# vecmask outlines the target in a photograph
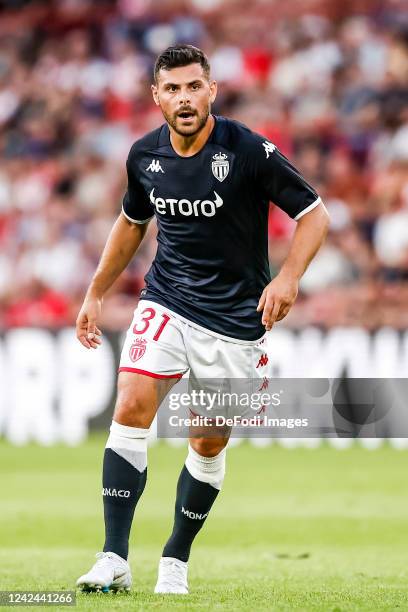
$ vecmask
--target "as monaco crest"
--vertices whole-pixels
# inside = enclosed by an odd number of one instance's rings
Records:
[[[215,177],[220,182],[224,181],[227,176],[229,172],[229,162],[226,154],[222,153],[218,153],[213,156],[212,167],[212,172]]]
[[[146,347],[147,341],[143,339],[136,339],[133,343],[130,348],[129,355],[132,362],[135,362],[141,358],[144,354],[146,350]]]

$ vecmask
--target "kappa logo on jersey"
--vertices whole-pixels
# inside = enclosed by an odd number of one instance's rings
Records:
[[[263,144],[266,154],[266,158],[268,159],[270,155],[271,154],[276,150],[276,146],[272,143],[268,141],[264,141]]]
[[[257,368],[261,367],[266,366],[269,360],[267,354],[263,354],[260,358],[256,367]]]
[[[227,176],[229,172],[229,162],[225,153],[218,153],[213,156],[212,167],[212,172],[215,178],[220,182],[224,181]]]
[[[150,193],[150,201],[155,207],[157,212],[162,215],[169,213],[174,216],[178,213],[185,216],[198,216],[202,215],[210,218],[216,214],[216,209],[223,205],[223,200],[214,190],[215,201],[209,200],[194,200],[193,202],[187,199],[183,198],[179,200],[174,198],[169,198],[155,197],[154,192],[155,188],[154,187]]]
[[[143,356],[146,351],[146,346],[147,342],[145,339],[137,338],[133,343],[130,348],[129,353],[130,358],[132,362],[136,362],[138,360]]]
[[[150,164],[146,169],[146,171],[157,172],[155,173],[160,172],[164,173],[164,172],[163,168],[162,168],[159,160],[157,160],[153,159]]]
[[[182,506],[182,513],[189,517],[191,519],[202,520],[208,516],[209,512],[202,514],[193,512],[184,508],[184,506]]]

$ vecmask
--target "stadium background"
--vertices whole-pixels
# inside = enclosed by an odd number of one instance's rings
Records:
[[[0,307],[0,430],[17,443],[31,438],[44,442],[60,439],[75,442],[86,437],[86,430],[68,433],[65,421],[83,418],[101,426],[109,423],[118,351],[156,247],[154,222],[136,258],[105,298],[101,326],[107,336],[102,354],[84,355],[70,331],[107,236],[120,207],[126,184],[124,161],[133,141],[162,122],[161,112],[152,104],[150,86],[154,58],[164,47],[175,42],[189,42],[205,48],[220,89],[213,111],[242,121],[277,144],[319,191],[331,215],[331,228],[327,241],[302,279],[299,297],[289,316],[271,334],[271,360],[287,359],[277,370],[284,376],[337,376],[340,366],[332,355],[334,343],[353,377],[406,376],[408,350],[404,332],[408,322],[408,18],[403,2],[396,0],[253,2],[210,0],[169,1],[131,0],[112,1],[68,0],[52,2],[14,0],[3,2],[0,21]],[[295,223],[272,205],[269,226],[271,272],[278,270],[287,252]],[[332,348],[299,355],[299,330],[311,344],[309,330],[320,330]],[[26,409],[30,397],[38,406],[34,414]],[[371,343],[380,331],[377,349]]]
[[[105,433],[88,434],[88,427],[103,429],[109,422],[118,349],[155,250],[153,223],[137,257],[105,298],[103,316],[104,348],[89,354],[76,344],[72,328],[86,288],[119,208],[125,187],[125,161],[131,142],[163,121],[151,101],[150,86],[154,58],[165,46],[177,42],[195,43],[208,53],[220,90],[213,112],[240,120],[278,145],[317,189],[332,216],[329,237],[302,281],[300,295],[289,316],[275,327],[273,345],[285,359],[280,365],[287,376],[332,376],[346,364],[351,376],[406,376],[408,358],[408,17],[404,0],[117,0],[2,0],[0,14],[0,437],[2,577],[1,588],[67,588],[88,563],[100,540],[99,473]],[[284,609],[388,609],[406,605],[406,556],[407,537],[406,454],[368,441],[366,447],[378,447],[375,454],[342,439],[333,445],[350,447],[346,452],[319,443],[313,453],[301,447],[287,451],[288,441],[255,450],[244,443],[232,450],[225,492],[196,547],[194,604],[204,606],[209,596],[232,609],[268,609],[272,578],[275,600]],[[151,450],[150,485],[139,511],[134,562],[138,568],[136,581],[145,599],[132,600],[132,608],[148,600],[158,554],[170,526],[175,482],[186,451],[157,444]],[[271,271],[279,269],[295,226],[282,212],[271,206],[269,226]],[[315,350],[297,354],[299,338]],[[321,360],[310,370],[313,355]]]

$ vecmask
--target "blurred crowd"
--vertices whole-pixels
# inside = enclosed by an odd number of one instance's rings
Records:
[[[329,238],[303,278],[298,302],[283,323],[296,329],[308,324],[323,326],[360,325],[371,330],[384,325],[407,329],[408,325],[408,14],[400,0],[251,0],[56,0],[41,1],[5,0],[0,11],[0,329],[21,326],[57,327],[73,323],[110,229],[119,211],[126,184],[125,161],[133,140],[162,123],[162,116],[151,100],[150,86],[155,56],[171,43],[189,42],[207,51],[220,90],[213,112],[238,119],[274,142],[295,164],[321,195],[332,217]],[[155,227],[152,221],[140,252],[105,299],[103,328],[115,330],[127,328],[146,271],[155,253]],[[269,224],[271,271],[276,273],[286,254],[295,223],[272,205]]]

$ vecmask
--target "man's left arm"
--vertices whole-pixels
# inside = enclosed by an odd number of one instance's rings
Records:
[[[297,225],[290,247],[289,252],[277,276],[265,287],[258,304],[257,311],[263,311],[262,322],[268,332],[274,323],[281,320],[287,315],[297,296],[299,281],[306,269],[325,239],[329,224],[329,215],[324,205],[321,201],[316,207],[299,218]]]

